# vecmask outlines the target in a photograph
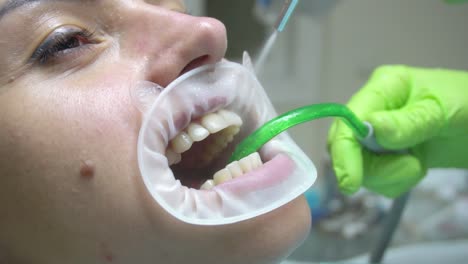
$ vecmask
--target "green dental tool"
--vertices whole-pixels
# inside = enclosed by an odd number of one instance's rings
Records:
[[[345,122],[354,132],[356,136],[365,147],[375,152],[385,152],[385,150],[377,144],[372,127],[369,123],[363,122],[357,118],[353,112],[348,109],[345,105],[334,103],[323,103],[321,104],[315,104],[302,107],[289,111],[269,121],[255,131],[237,145],[230,159],[230,162],[243,158],[257,151],[266,143],[281,133],[290,128],[299,124],[321,118],[330,117],[342,117]]]
[[[385,153],[392,152],[382,148],[376,141],[372,126],[369,122],[364,122],[358,119],[355,114],[344,105],[333,103],[323,103],[310,105],[295,109],[285,113],[269,121],[252,133],[239,144],[232,155],[229,162],[240,159],[260,149],[267,142],[286,130],[296,125],[317,119],[328,117],[339,117],[343,119],[348,126],[352,129],[356,136],[363,146],[372,151],[378,153]],[[375,246],[371,253],[370,263],[380,263],[397,227],[409,196],[409,192],[395,199],[389,212],[382,229],[382,233],[376,242]]]

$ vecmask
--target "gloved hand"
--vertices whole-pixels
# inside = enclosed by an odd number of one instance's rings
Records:
[[[382,66],[375,71],[366,85],[350,99],[348,106],[362,121],[368,121],[373,125],[377,142],[388,150],[408,150],[408,154],[378,154],[372,153],[362,147],[346,124],[339,120],[334,121],[329,133],[328,145],[340,189],[347,194],[352,194],[362,186],[388,197],[396,197],[407,191],[422,179],[429,168],[468,168],[468,72],[434,69],[423,69],[404,66]]]

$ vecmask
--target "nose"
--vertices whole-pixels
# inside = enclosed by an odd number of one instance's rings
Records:
[[[180,75],[185,72],[203,65],[218,62],[224,57],[227,46],[227,39],[225,26],[219,21],[215,19],[206,17],[196,17],[155,6],[145,4],[141,4],[141,6],[132,8],[133,18],[127,29],[128,31],[126,42],[129,48],[137,60],[143,60],[145,79],[159,84],[164,87]]]

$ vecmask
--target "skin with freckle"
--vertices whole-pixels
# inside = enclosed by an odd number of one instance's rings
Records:
[[[94,165],[92,161],[88,160],[84,161],[82,161],[81,164],[80,171],[80,175],[84,178],[90,178],[94,176]]]
[[[164,87],[183,72],[204,64],[216,62],[223,58],[227,45],[225,29],[222,23],[214,19],[185,15],[182,1],[172,0],[148,1],[133,0],[69,1],[37,1],[7,10],[0,19],[0,259],[6,263],[62,264],[125,263],[278,263],[293,251],[308,234],[310,223],[309,209],[304,199],[299,198],[276,210],[256,218],[234,224],[218,226],[195,226],[178,221],[166,213],[149,195],[140,177],[136,155],[137,136],[141,125],[141,113],[132,103],[129,89],[142,81],[154,82]],[[0,9],[15,1],[0,0]]]

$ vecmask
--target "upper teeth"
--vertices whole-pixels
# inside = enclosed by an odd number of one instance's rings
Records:
[[[242,124],[242,120],[236,113],[226,110],[219,110],[219,111],[205,115],[199,120],[191,122],[184,131],[182,131],[171,140],[169,146],[166,151],[166,155],[169,165],[178,164],[182,159],[181,154],[189,150],[192,146],[194,142],[198,142],[206,139],[211,134],[216,134],[209,138],[212,140],[206,146],[202,146],[206,149],[202,152],[203,156],[197,157],[188,157],[187,160],[191,159],[194,164],[199,163],[196,165],[206,164],[210,162],[229,142],[233,140],[234,135],[238,133]]]
[[[204,127],[199,124],[195,123],[192,123],[188,126],[187,131],[188,135],[191,137],[194,142],[197,142],[202,140],[209,136],[210,132]]]
[[[242,124],[242,120],[236,113],[226,110],[219,110],[219,111],[205,115],[201,119],[193,121],[182,131],[171,140],[166,152],[166,156],[170,165],[177,164],[182,161],[185,165],[193,168],[207,165],[221,152],[239,131]],[[256,152],[240,160],[232,162],[225,167],[214,174],[212,179],[207,180],[200,188],[206,190],[256,169],[263,164],[258,153]],[[203,144],[198,143],[193,152],[188,152],[192,147],[193,143],[203,141]],[[182,154],[186,152],[184,159],[182,160]]]
[[[184,131],[181,131],[171,142],[172,149],[175,153],[179,154],[184,152],[188,150],[192,146],[193,142],[193,140],[191,136]]]

